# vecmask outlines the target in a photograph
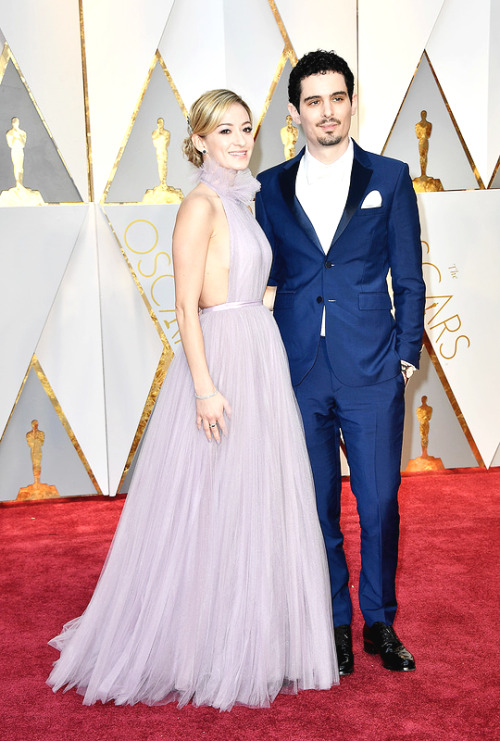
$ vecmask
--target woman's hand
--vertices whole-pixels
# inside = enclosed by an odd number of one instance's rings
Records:
[[[215,395],[207,399],[196,399],[196,423],[199,430],[203,428],[208,441],[211,442],[213,437],[219,444],[221,440],[221,433],[227,435],[228,433],[226,424],[225,415],[229,418],[231,415],[231,408],[228,402],[219,391]]]

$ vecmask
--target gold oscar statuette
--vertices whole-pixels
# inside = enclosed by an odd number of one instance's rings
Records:
[[[427,119],[427,111],[423,110],[421,113],[421,120],[415,126],[416,135],[418,140],[421,173],[420,177],[413,179],[413,185],[415,192],[436,192],[444,190],[440,180],[427,176],[426,172],[427,168],[427,163],[429,144],[429,140],[432,130],[432,124]]]
[[[39,191],[29,189],[25,187],[23,183],[24,173],[24,150],[27,139],[27,133],[20,128],[20,122],[18,116],[11,119],[12,128],[6,132],[6,138],[7,144],[10,148],[16,186],[0,193],[0,206],[31,206],[44,205],[44,201]]]
[[[184,197],[181,189],[174,188],[167,185],[167,167],[168,153],[167,149],[170,142],[170,132],[164,128],[164,118],[157,118],[157,127],[152,133],[152,141],[155,148],[160,185],[147,190],[142,201],[143,204],[171,204],[180,203]]]
[[[281,139],[284,146],[284,154],[285,160],[289,160],[295,157],[295,145],[297,141],[299,132],[297,128],[293,126],[291,114],[286,116],[287,125],[280,129]]]
[[[32,420],[32,428],[26,435],[26,441],[30,449],[33,473],[34,479],[34,483],[19,490],[17,497],[17,501],[60,497],[56,486],[44,484],[40,482],[41,472],[42,446],[45,440],[45,436],[44,432],[38,429],[38,420]]]
[[[420,434],[422,451],[422,455],[415,459],[410,460],[405,470],[409,472],[434,471],[439,470],[444,470],[444,466],[440,458],[429,456],[427,452],[429,435],[430,421],[433,409],[427,403],[427,396],[421,396],[422,405],[417,408],[416,413],[420,428]]]

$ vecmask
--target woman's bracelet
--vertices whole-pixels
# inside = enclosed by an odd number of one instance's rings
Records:
[[[213,397],[218,394],[218,390],[216,389],[211,393],[207,395],[198,395],[195,391],[195,398],[199,400],[205,400]]]

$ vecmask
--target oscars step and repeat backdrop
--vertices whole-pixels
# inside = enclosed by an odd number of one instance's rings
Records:
[[[252,167],[255,172],[278,163],[303,146],[303,136],[287,119],[287,78],[298,57],[315,48],[334,49],[350,62],[358,81],[359,110],[352,134],[364,148],[408,161],[418,196],[427,297],[422,368],[408,385],[403,470],[500,465],[500,396],[496,385],[500,359],[500,170],[500,2],[480,0],[473,7],[461,0],[281,0],[0,0],[0,501],[126,491],[142,435],[170,361],[180,344],[175,315],[170,241],[179,203],[193,185],[192,167],[181,157],[180,145],[186,133],[186,110],[200,93],[214,87],[231,87],[249,101],[255,116],[256,146]]]

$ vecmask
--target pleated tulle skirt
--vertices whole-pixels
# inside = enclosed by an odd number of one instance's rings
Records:
[[[227,434],[220,443],[208,443],[203,431],[197,431],[192,381],[183,352],[179,351],[172,363],[149,425],[126,503],[98,585],[84,614],[71,622],[49,643],[62,652],[47,682],[55,689],[75,687],[84,697],[84,704],[113,700],[116,704],[190,702],[229,710],[235,703],[258,707],[267,706],[279,692],[295,692],[302,689],[327,689],[338,682],[326,557],[317,515],[312,479],[298,410],[290,383],[288,365],[277,327],[268,310],[261,305],[211,312],[201,317],[210,372],[215,383],[233,407]]]

